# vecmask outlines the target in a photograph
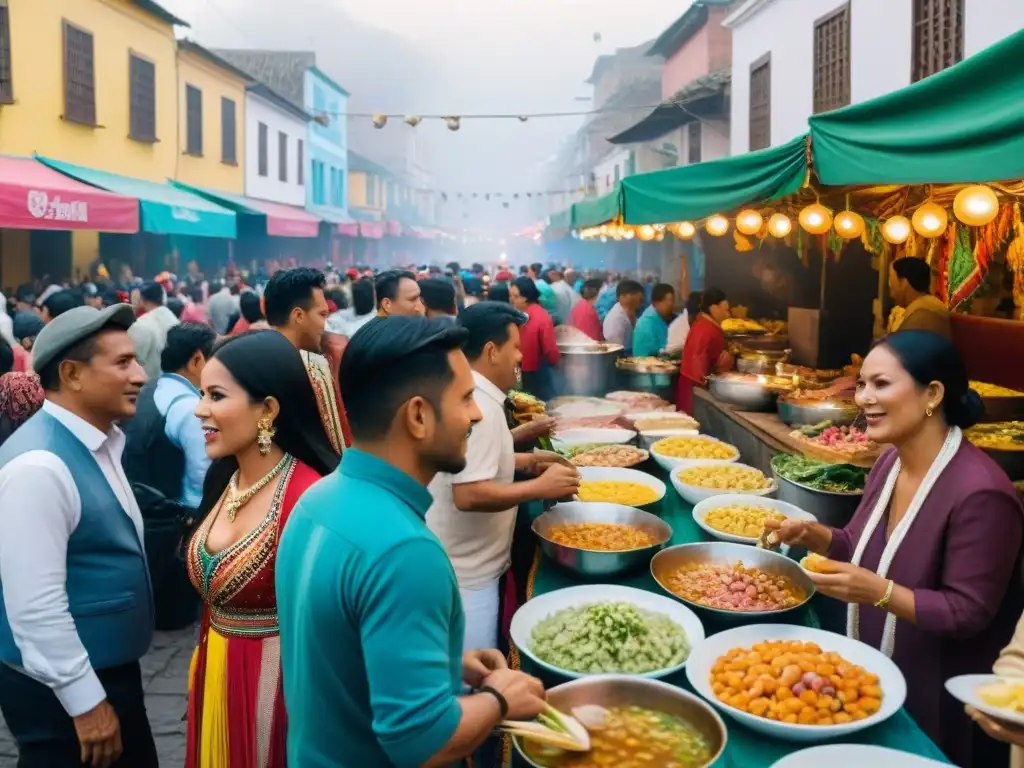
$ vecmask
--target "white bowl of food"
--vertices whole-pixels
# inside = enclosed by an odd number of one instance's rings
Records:
[[[636,438],[636,432],[630,430],[615,428],[579,428],[554,432],[552,443],[555,448],[560,450],[581,445],[594,445],[625,444]]]
[[[622,673],[651,678],[665,677],[683,668],[692,649],[704,639],[704,628],[698,616],[684,604],[653,592],[617,585],[593,584],[557,590],[531,599],[516,611],[511,622],[511,637],[518,650],[544,669],[573,679],[591,675]],[[641,641],[623,628],[628,625],[641,620],[648,630],[648,640]]]
[[[1024,728],[1024,678],[1013,678],[990,674],[969,674],[951,678],[946,681],[945,688],[953,697],[995,719]]]
[[[621,418],[634,425],[638,432],[659,428],[678,428],[699,430],[699,423],[688,414],[674,410],[659,411],[634,411],[625,413]]]
[[[732,445],[707,435],[665,437],[653,443],[649,449],[652,456],[661,467],[669,472],[680,467],[702,464],[726,464],[738,461],[740,454],[739,449]]]
[[[842,635],[808,627],[783,624],[761,624],[738,627],[712,635],[693,650],[687,662],[687,677],[696,692],[738,722],[769,737],[788,741],[813,742],[845,737],[885,721],[903,706],[907,690],[905,678],[897,666],[879,650]],[[769,667],[748,685],[736,669],[726,670],[725,666],[747,665],[748,671],[754,664]],[[816,672],[804,672],[799,662],[815,664]],[[738,684],[731,694],[729,683]],[[773,712],[778,719],[769,719],[768,714]],[[856,697],[840,694],[856,692]],[[817,707],[821,700],[828,706]]]
[[[664,482],[648,473],[633,469],[625,468],[595,467],[580,467],[581,486],[576,500],[584,502],[604,502],[636,507],[644,507],[660,501],[664,496],[667,489]]]
[[[769,496],[778,490],[777,482],[756,468],[739,462],[720,464],[701,463],[672,470],[670,477],[673,486],[683,499],[693,505],[717,495],[732,494],[740,494],[758,496]]]
[[[765,519],[771,517],[780,521],[790,519],[817,521],[814,516],[790,503],[753,494],[722,494],[710,497],[696,504],[692,512],[695,522],[709,535],[722,541],[741,544],[755,544],[759,541]]]

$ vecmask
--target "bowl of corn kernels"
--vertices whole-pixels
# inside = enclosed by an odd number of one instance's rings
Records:
[[[672,471],[670,477],[672,485],[684,500],[693,505],[717,495],[730,494],[742,494],[756,496],[769,496],[777,491],[778,486],[775,480],[754,467],[736,462],[719,464],[702,463],[691,466],[685,466]]]
[[[756,495],[742,494],[723,494],[710,497],[696,504],[693,509],[693,519],[709,536],[723,541],[741,544],[757,544],[764,529],[765,521],[769,519],[781,522],[787,519],[816,521],[813,515],[787,502]]]
[[[727,464],[735,462],[740,458],[740,452],[736,447],[710,436],[702,435],[679,435],[664,438],[652,444],[650,451],[651,455],[662,468],[670,472],[681,467],[702,464]]]

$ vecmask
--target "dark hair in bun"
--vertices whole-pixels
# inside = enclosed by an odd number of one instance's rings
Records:
[[[979,395],[969,387],[969,380],[966,367],[960,354],[951,342],[941,335],[925,331],[909,330],[897,332],[885,338],[882,343],[894,353],[904,368],[922,388],[934,382],[942,382],[945,392],[942,403],[942,411],[947,424],[967,428],[977,423],[984,415],[984,405]]]

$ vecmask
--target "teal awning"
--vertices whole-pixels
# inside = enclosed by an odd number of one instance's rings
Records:
[[[872,184],[969,183],[1024,178],[1024,38],[1024,31],[1019,31],[992,46],[943,71],[890,94],[809,118],[816,176],[826,185]]]
[[[140,225],[143,231],[160,234],[186,235],[235,239],[237,234],[236,216],[234,212],[201,197],[178,188],[168,183],[161,183],[119,175],[55,160],[37,155],[37,159],[55,170],[92,186],[139,199],[141,212]]]
[[[599,226],[615,219],[620,213],[620,204],[619,200],[621,187],[619,181],[609,193],[597,198],[588,198],[576,203],[572,207],[571,223],[573,228],[578,229]]]
[[[746,204],[775,199],[796,193],[804,183],[807,174],[806,139],[805,135],[779,146],[731,157],[626,177],[622,182],[622,212],[624,223],[634,225],[665,223],[703,218],[716,213],[726,213]]]

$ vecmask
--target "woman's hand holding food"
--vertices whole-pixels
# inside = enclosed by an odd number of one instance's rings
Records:
[[[808,571],[808,575],[815,584],[818,591],[830,597],[849,603],[874,605],[885,597],[889,581],[868,569],[848,563],[829,560],[829,573],[823,573]]]
[[[539,679],[525,673],[509,669],[498,669],[484,678],[483,685],[494,689],[504,698],[509,708],[505,720],[531,720],[546,709],[546,696],[543,685]]]
[[[769,518],[764,521],[764,528],[768,535],[768,543],[774,546],[781,544],[806,548],[808,551],[824,555],[828,551],[832,538],[832,530],[827,526],[814,522],[804,520],[788,519],[781,521]]]

